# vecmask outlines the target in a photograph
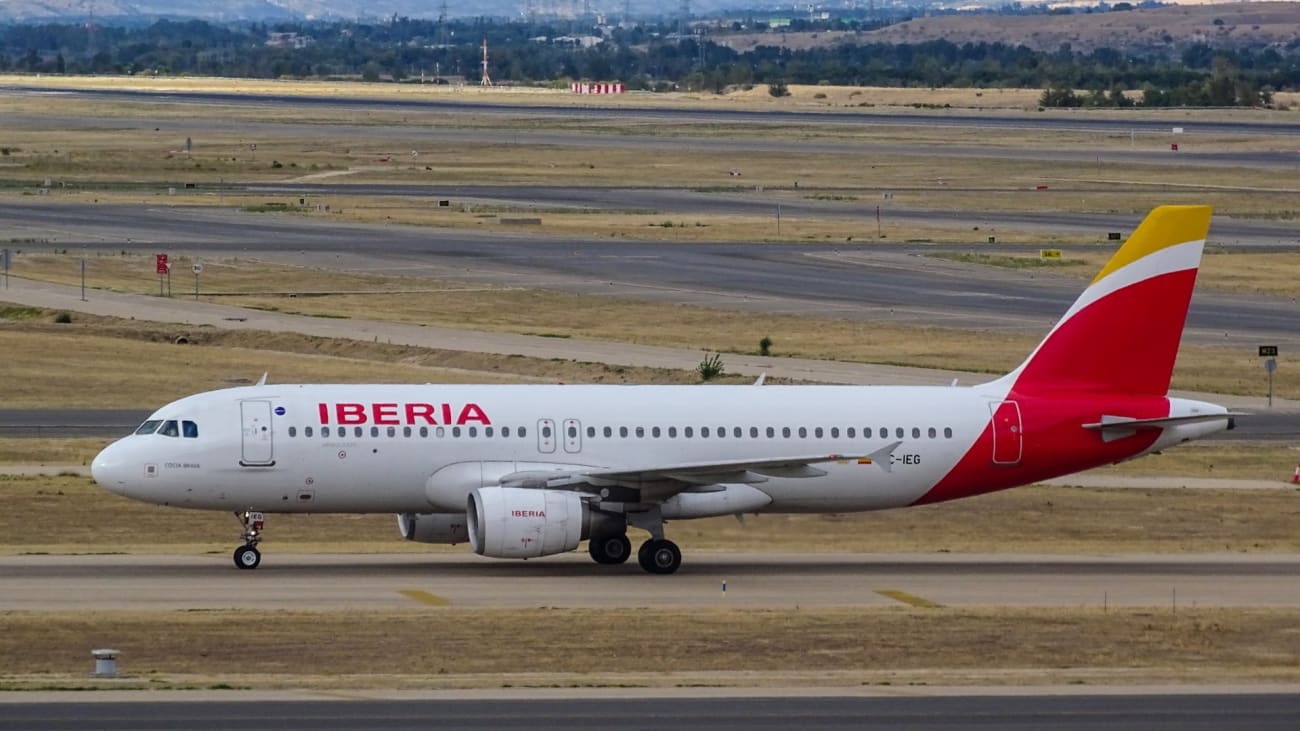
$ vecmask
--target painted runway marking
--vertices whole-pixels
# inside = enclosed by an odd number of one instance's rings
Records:
[[[452,603],[446,598],[421,590],[408,589],[399,591],[400,594],[408,598],[430,606],[447,606]]]
[[[878,594],[913,607],[922,608],[941,608],[942,605],[927,599],[900,590],[892,589],[874,590]]]

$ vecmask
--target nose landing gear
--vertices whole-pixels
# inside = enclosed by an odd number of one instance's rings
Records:
[[[261,534],[263,530],[265,521],[263,513],[250,510],[235,514],[243,526],[242,539],[245,543],[233,552],[233,560],[236,567],[242,570],[248,570],[255,569],[260,565],[261,555],[256,545],[262,540]]]

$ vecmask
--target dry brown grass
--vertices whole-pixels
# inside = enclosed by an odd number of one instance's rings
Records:
[[[79,438],[9,437],[0,439],[0,465],[50,465],[54,466],[77,465],[89,465],[95,456],[112,439],[95,437]]]
[[[760,337],[773,338],[775,355],[961,370],[989,374],[1009,371],[1027,355],[1043,333],[963,330],[919,325],[907,315],[879,310],[876,320],[847,320],[705,308],[535,290],[491,289],[467,292],[462,284],[406,277],[381,277],[277,266],[245,260],[212,260],[212,284],[230,292],[361,291],[370,293],[290,298],[279,294],[252,294],[220,298],[225,303],[311,316],[369,319],[472,329],[658,345],[727,352],[754,352]],[[1257,395],[1260,387],[1254,350],[1233,346],[1184,345],[1172,385],[1177,389],[1202,392]],[[150,260],[141,256],[105,256],[92,259],[91,285],[146,294],[157,291]],[[78,280],[73,258],[21,255],[14,270],[26,276],[72,284]],[[634,374],[607,367],[604,374],[573,375],[569,380],[590,382],[608,378],[646,383],[673,380],[667,373]],[[28,380],[57,365],[49,351],[27,354],[26,366],[16,362],[14,375]],[[1300,393],[1300,371],[1280,369],[1275,378],[1275,394],[1284,399]],[[1296,265],[1279,263],[1280,274],[1245,275],[1255,282],[1280,282]],[[229,353],[206,367],[248,363],[250,359]],[[563,378],[556,368],[542,374],[505,365],[497,358],[493,366],[511,371]],[[389,371],[384,382],[410,380],[412,372]],[[104,345],[120,363],[128,358],[119,345]],[[189,351],[159,348],[174,359]],[[1244,262],[1245,254],[1225,255],[1227,262]],[[228,372],[221,380],[256,377]],[[1055,313],[1044,314],[1043,331]],[[448,374],[459,383],[473,378]],[[71,344],[67,341],[57,345],[63,354]],[[153,325],[155,329],[174,332],[174,327]],[[1240,263],[1234,271],[1245,272],[1250,265]],[[181,271],[189,263],[179,259],[175,264]],[[222,345],[242,345],[225,338]],[[407,294],[380,294],[394,289]],[[210,333],[204,338],[232,337]],[[52,384],[33,388],[57,390]],[[95,328],[108,325],[91,319]]]
[[[201,682],[256,688],[339,683],[340,672],[353,687],[575,686],[704,684],[717,686],[814,683],[863,684],[970,682],[1029,683],[1047,681],[1108,684],[1153,680],[1296,680],[1300,635],[1293,631],[1300,614],[1294,609],[1075,610],[945,609],[662,610],[658,609],[568,610],[539,608],[531,610],[420,610],[389,612],[310,612],[272,611],[3,613],[0,656],[7,658],[0,688],[84,686],[91,647],[111,646],[121,651],[120,665],[130,678],[159,689]],[[619,662],[634,669],[627,673],[594,675],[590,652],[555,652],[556,647],[617,648]]]
[[[1210,552],[1292,552],[1300,550],[1300,537],[1294,529],[1300,516],[1300,502],[1293,490],[1097,489],[1034,486],[938,505],[871,513],[831,515],[760,515],[740,524],[732,518],[672,522],[667,533],[685,549],[760,552],[953,552],[1086,554]],[[112,551],[188,553],[211,552],[225,555],[236,538],[238,527],[228,514],[167,508],[136,502],[109,493],[83,477],[0,477],[0,492],[8,509],[0,514],[0,551],[72,553]],[[465,551],[465,547],[439,547],[405,542],[398,534],[391,515],[275,515],[268,523],[266,549],[273,552],[336,551],[362,553],[405,551]],[[1267,459],[1268,449],[1253,453],[1255,458]],[[139,533],[140,525],[152,526],[146,535]],[[1163,474],[1180,474],[1176,464]],[[1239,459],[1251,459],[1248,450]]]

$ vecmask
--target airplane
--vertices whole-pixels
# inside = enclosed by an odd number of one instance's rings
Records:
[[[134,433],[110,444],[92,460],[92,477],[105,488],[122,496],[167,506],[234,512],[244,527],[232,560],[239,569],[256,569],[268,513],[395,513],[402,537],[424,543],[464,543],[484,557],[526,559],[573,551],[586,539],[591,558],[599,564],[620,565],[631,557],[630,527],[649,532],[637,553],[638,564],[650,574],[673,574],[683,562],[679,547],[665,537],[665,524],[675,520],[763,513],[845,513],[929,504],[987,493],[1135,458],[1233,427],[1234,413],[1216,404],[1167,396],[1211,214],[1210,206],[1155,207],[1023,363],[1006,375],[979,385],[919,387],[807,385],[651,386],[608,385],[274,385],[265,383],[190,395],[158,409]]]

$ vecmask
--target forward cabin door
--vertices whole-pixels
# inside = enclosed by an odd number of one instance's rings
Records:
[[[992,415],[993,451],[992,460],[994,464],[1008,466],[1020,464],[1023,448],[1023,433],[1021,415],[1018,405],[1015,401],[1004,401],[990,404]]]
[[[267,466],[274,465],[272,419],[272,406],[270,401],[258,400],[240,401],[242,425],[242,448],[240,464],[244,466]]]

